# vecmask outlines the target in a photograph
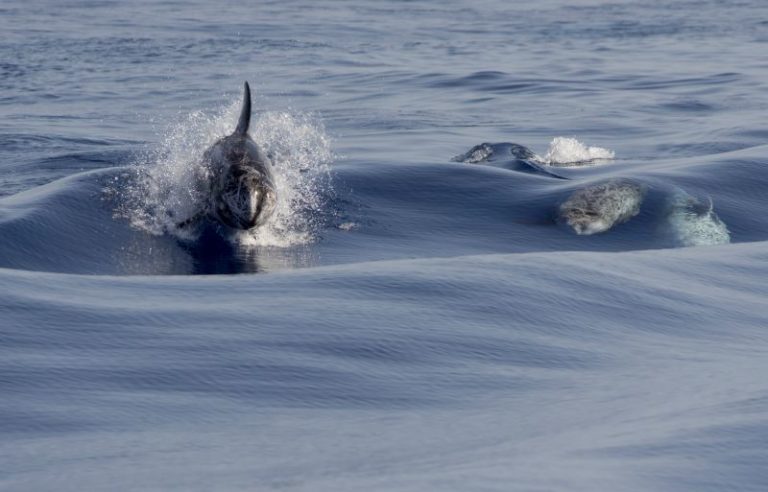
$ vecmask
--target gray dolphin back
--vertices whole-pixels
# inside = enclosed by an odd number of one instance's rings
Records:
[[[247,80],[244,84],[244,92],[242,108],[238,123],[234,133],[241,135],[245,135],[247,132],[249,127],[251,116],[251,101],[250,88]]]

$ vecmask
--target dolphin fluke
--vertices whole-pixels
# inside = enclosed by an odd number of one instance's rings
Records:
[[[245,135],[247,132],[249,127],[251,116],[251,99],[250,88],[247,80],[244,84],[244,92],[242,108],[238,123],[234,133],[241,135]]]

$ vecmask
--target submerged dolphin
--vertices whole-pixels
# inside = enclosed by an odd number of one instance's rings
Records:
[[[485,164],[510,170],[536,174],[541,174],[560,179],[568,179],[547,169],[536,154],[526,147],[518,144],[504,142],[500,143],[491,143],[485,142],[473,147],[463,154],[453,157],[451,161],[472,164]]]
[[[614,179],[577,190],[564,202],[558,207],[558,221],[567,224],[577,235],[590,235],[604,232],[619,224],[626,222],[640,213],[640,206],[647,190],[645,185],[624,179]]]
[[[251,113],[250,86],[245,82],[242,108],[237,126],[233,133],[216,141],[203,155],[203,164],[206,171],[206,181],[204,189],[208,196],[208,202],[206,208],[190,219],[178,224],[179,228],[188,225],[197,219],[208,216],[230,227],[237,229],[250,229],[263,224],[275,210],[277,195],[270,170],[271,164],[267,156],[248,135]]]

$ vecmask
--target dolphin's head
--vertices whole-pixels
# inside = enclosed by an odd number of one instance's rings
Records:
[[[617,225],[629,220],[640,212],[640,208],[646,189],[645,185],[622,179],[614,179],[577,190],[559,207],[559,221],[565,223],[579,235],[591,235],[605,232]]]
[[[609,229],[612,225],[606,218],[602,216],[596,211],[587,209],[563,207],[560,210],[560,219],[570,227],[579,235],[590,235],[604,232]]]
[[[249,229],[264,224],[274,211],[276,206],[276,192],[269,176],[249,166],[233,165],[227,171],[225,175],[221,177],[221,187],[216,193],[213,210],[216,218],[228,226],[238,229]]]

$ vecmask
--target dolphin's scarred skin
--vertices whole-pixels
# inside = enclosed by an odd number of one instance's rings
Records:
[[[590,235],[604,232],[619,224],[626,222],[639,213],[641,204],[646,191],[646,186],[628,180],[614,179],[578,190],[558,207],[558,221],[566,224],[579,235]]]
[[[207,176],[206,191],[209,198],[206,209],[193,218],[179,224],[182,227],[192,223],[195,219],[206,215],[234,229],[247,230],[264,224],[274,211],[276,204],[277,196],[271,171],[271,163],[269,159],[248,134],[251,115],[251,101],[249,84],[245,82],[242,108],[237,126],[233,133],[216,141],[203,155],[203,163]]]

